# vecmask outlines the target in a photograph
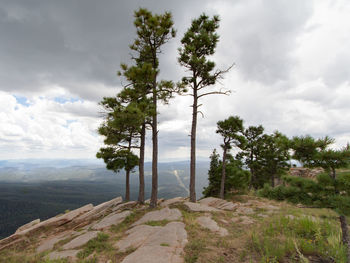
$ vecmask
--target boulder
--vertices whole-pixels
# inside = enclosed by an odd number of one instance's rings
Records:
[[[222,237],[229,235],[227,229],[218,226],[218,225],[214,220],[207,216],[201,216],[196,219],[196,221],[201,227],[209,229],[209,230],[218,234]]]
[[[177,209],[171,209],[167,207],[163,208],[163,209],[150,212],[149,212],[142,217],[142,218],[135,222],[132,226],[140,225],[149,221],[159,221],[166,220],[170,221],[181,220],[182,216],[181,212]]]

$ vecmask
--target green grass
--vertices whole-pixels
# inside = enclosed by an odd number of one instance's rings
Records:
[[[182,204],[176,205],[181,211],[183,216],[183,220],[186,225],[186,229],[188,236],[188,242],[184,249],[185,253],[184,260],[185,258],[185,263],[195,263],[198,259],[201,253],[205,250],[206,246],[206,241],[203,236],[204,232],[195,221],[200,214],[201,213],[196,213],[188,211],[187,207]]]
[[[258,230],[253,231],[249,243],[249,248],[260,256],[262,262],[280,262],[287,258],[299,257],[301,259],[310,255],[316,255],[324,259],[333,258],[338,263],[346,263],[346,257],[345,248],[341,243],[341,235],[339,227],[335,221],[329,220],[323,220],[305,216],[291,219],[282,214],[274,217],[265,224]]]
[[[83,259],[87,257],[93,253],[94,252],[101,253],[99,252],[111,250],[114,248],[109,244],[108,243],[109,235],[108,235],[104,233],[98,233],[98,236],[95,238],[88,241],[83,250],[78,253],[77,256],[78,258]]]
[[[0,262],[13,263],[68,263],[68,259],[63,259],[51,260],[47,258],[46,259],[47,253],[42,253],[33,255],[23,254],[23,251],[12,251],[6,250],[1,252],[0,253]]]
[[[161,243],[160,246],[164,246],[168,247],[171,246],[167,243]]]
[[[149,210],[135,210],[137,209],[133,210],[131,214],[126,217],[122,222],[117,225],[112,225],[110,229],[113,233],[121,233],[128,229],[131,225],[132,224],[142,217],[146,212],[149,212]]]
[[[149,221],[145,223],[146,225],[153,226],[164,226],[170,222],[169,220],[163,220],[159,221]]]

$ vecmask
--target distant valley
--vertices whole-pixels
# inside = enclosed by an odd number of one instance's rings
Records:
[[[93,160],[13,160],[9,161],[0,161],[0,239],[13,233],[19,226],[37,218],[44,219],[49,218],[65,211],[77,208],[87,203],[98,204],[118,196],[124,196],[125,177],[123,172],[116,174],[106,169],[103,163]],[[189,162],[179,162],[159,163],[159,198],[171,198],[177,196],[188,196],[189,174]],[[207,173],[209,166],[209,162],[197,162],[196,190],[198,198],[201,197],[202,191],[207,184]],[[150,197],[151,187],[151,163],[145,163],[145,170],[146,190],[145,188],[146,199]],[[138,193],[138,175],[136,170],[131,177],[131,199],[136,201]]]

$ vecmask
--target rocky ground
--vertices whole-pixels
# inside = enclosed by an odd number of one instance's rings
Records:
[[[139,263],[225,262],[260,262],[261,256],[258,252],[247,255],[247,246],[251,237],[252,230],[282,211],[291,211],[287,204],[274,202],[250,196],[238,196],[236,200],[228,201],[216,198],[206,198],[195,203],[191,203],[180,197],[168,200],[160,200],[158,208],[152,210],[147,205],[140,205],[133,201],[124,203],[120,197],[94,207],[90,204],[75,210],[42,222],[36,220],[21,227],[11,236],[0,241],[0,262],[68,262]],[[282,213],[288,220],[292,220],[299,215]]]

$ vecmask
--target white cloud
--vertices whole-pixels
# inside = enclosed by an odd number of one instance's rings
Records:
[[[29,106],[25,106],[17,102],[14,96],[6,92],[0,92],[0,137],[1,159],[24,158],[46,158],[50,157],[79,158],[86,157],[93,158],[101,143],[101,138],[97,136],[96,131],[100,121],[96,116],[98,107],[95,103],[87,101],[80,101],[61,103],[55,101],[51,98],[47,97],[35,97],[31,98]],[[91,114],[83,114],[84,110]],[[17,149],[15,152],[11,149]]]

